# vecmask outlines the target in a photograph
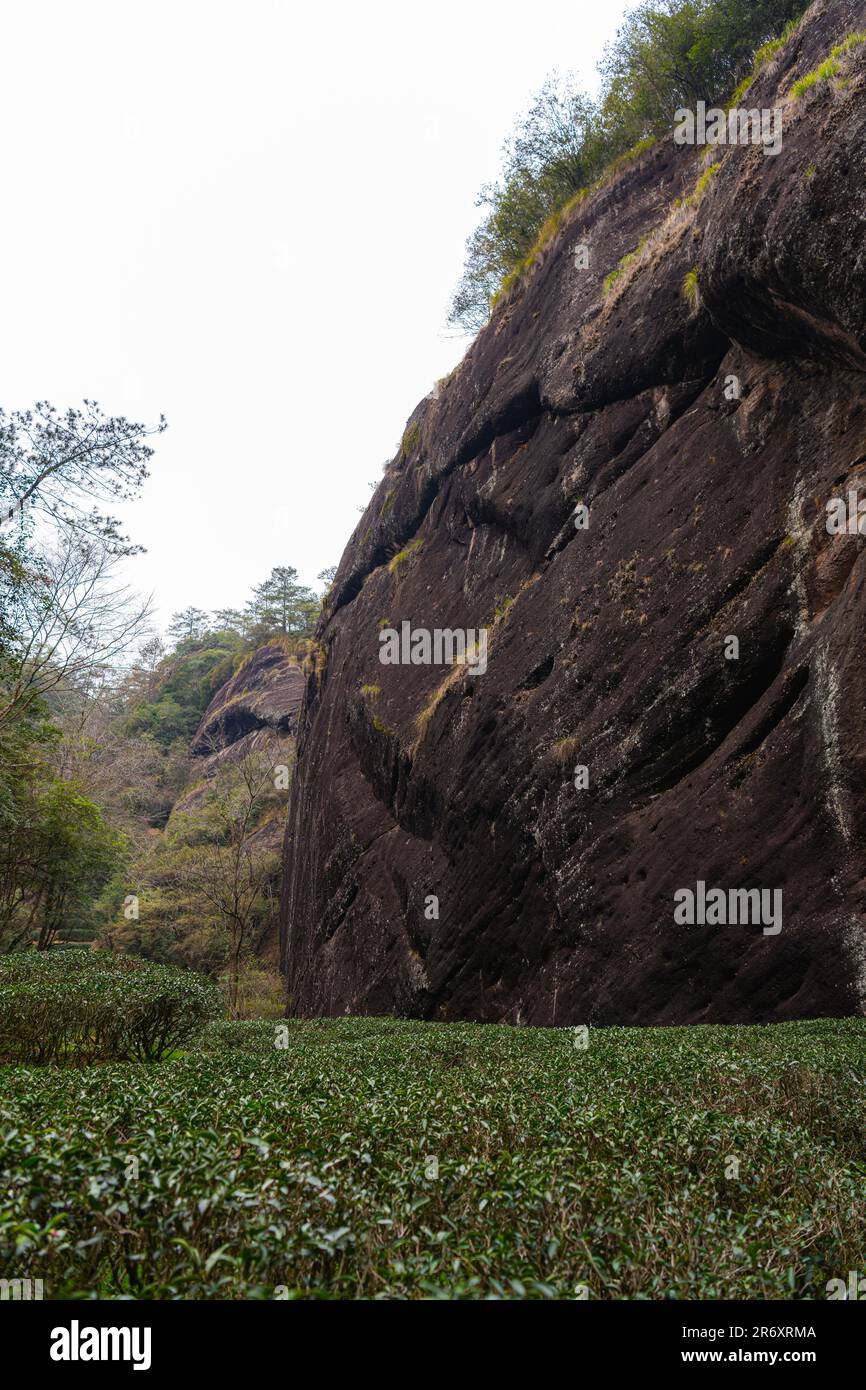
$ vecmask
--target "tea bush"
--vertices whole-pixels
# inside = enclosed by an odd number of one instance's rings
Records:
[[[203,976],[136,958],[109,953],[67,949],[63,951],[23,952],[0,958],[0,1058],[39,1063],[64,1062],[86,1063],[106,1060],[157,1061],[192,1038],[206,1022],[221,1013],[218,992]]]
[[[826,1282],[861,1267],[866,1235],[866,1020],[758,1027],[591,1030],[585,1051],[571,1031],[363,1019],[211,1024],[195,1048],[157,1068],[125,1063],[90,1068],[0,1067],[0,1275],[43,1278],[46,1299],[135,1297],[146,1299],[569,1299],[584,1284],[591,1299],[826,1299]]]

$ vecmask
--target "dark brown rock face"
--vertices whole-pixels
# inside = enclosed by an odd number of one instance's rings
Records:
[[[866,45],[851,49],[838,82],[821,82],[799,101],[787,95],[847,31],[866,28],[866,4],[818,2],[777,60],[758,77],[743,104],[784,109],[784,149],[775,158],[754,147],[686,148],[665,140],[580,204],[534,270],[503,300],[455,373],[421,404],[344,556],[317,635],[319,650],[306,687],[285,851],[281,958],[297,1013],[399,1013],[538,1024],[744,1022],[862,1013],[866,991],[866,673],[866,536],[828,532],[826,504],[866,485]],[[782,931],[767,936],[760,925],[677,924],[674,894],[701,883],[717,888],[783,890]],[[488,667],[381,664],[380,629],[487,629]],[[637,247],[639,252],[605,293],[602,282]],[[721,167],[696,191],[700,172],[715,160]],[[588,509],[588,529],[575,526],[578,504]]]

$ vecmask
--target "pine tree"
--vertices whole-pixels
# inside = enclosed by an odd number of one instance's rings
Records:
[[[194,607],[190,607],[173,615],[167,631],[170,638],[177,644],[183,641],[202,638],[208,629],[208,613]]]
[[[253,631],[261,638],[271,635],[304,636],[311,632],[318,612],[318,600],[313,591],[299,583],[296,569],[290,566],[274,567],[267,580],[253,589],[253,596],[246,609]]]

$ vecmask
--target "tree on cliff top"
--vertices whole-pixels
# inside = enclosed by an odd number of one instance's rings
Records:
[[[319,601],[313,591],[297,582],[298,576],[295,568],[283,566],[273,568],[268,578],[253,589],[253,596],[247,606],[247,617],[252,634],[263,640],[272,635],[303,636],[310,634],[319,610]]]
[[[754,51],[806,11],[808,0],[644,0],[632,9],[602,58],[602,92],[596,103],[580,92],[572,76],[550,78],[504,145],[502,171],[495,184],[483,187],[476,203],[486,211],[467,243],[464,270],[452,303],[449,322],[473,333],[489,320],[491,301],[505,279],[530,255],[547,220],[575,194],[591,185],[618,157],[671,127],[677,107],[701,100],[721,100],[749,69]]]
[[[184,610],[173,614],[167,630],[167,635],[177,644],[192,640],[201,640],[208,630],[208,616],[206,612],[191,606]]]
[[[528,112],[503,146],[503,169],[499,182],[482,187],[475,205],[489,210],[468,242],[466,266],[451,309],[451,321],[475,330],[488,320],[490,300],[506,275],[527,254],[545,220],[575,192],[592,178],[600,158],[598,114],[595,105],[576,87],[574,77],[553,75],[545,83]]]

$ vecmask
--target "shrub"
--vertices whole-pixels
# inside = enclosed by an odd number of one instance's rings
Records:
[[[791,96],[796,99],[801,98],[808,91],[822,81],[827,81],[839,71],[839,65],[834,59],[828,59],[817,68],[795,83],[791,90]]]
[[[553,746],[553,752],[555,759],[561,763],[569,763],[577,753],[580,745],[580,740],[578,736],[567,736],[559,739]]]
[[[297,1029],[298,1025],[294,1021],[290,1023],[275,1014],[272,1021],[260,1019],[235,1021],[226,1019],[213,1022],[206,1025],[190,1050],[195,1053],[222,1053],[228,1051],[237,1051],[273,1055],[277,1050],[278,1028]]]
[[[710,184],[721,168],[721,161],[712,164],[705,169],[697,180],[694,190],[688,201],[690,205],[697,206],[703,198]]]
[[[113,953],[67,950],[60,952],[23,952],[0,959],[0,1055],[15,1061],[41,1063],[69,1061],[79,1063],[108,1060],[157,1061],[187,1041],[209,1020],[221,1014],[218,992],[204,977],[169,966]]]
[[[866,32],[862,31],[852,31],[847,34],[843,41],[832,49],[831,54],[833,58],[840,59],[854,48],[866,43]]]
[[[606,276],[603,282],[602,292],[605,297],[610,293],[623,274],[633,266],[645,250],[650,238],[648,233],[642,238],[635,249],[622,257],[615,269]]]
[[[726,1299],[827,1301],[827,1280],[859,1267],[866,1238],[863,1149],[866,1019],[770,1026],[592,1029],[589,1050],[577,1050],[571,1030],[348,1018],[209,1026],[196,1047],[161,1067],[5,1069],[0,1103],[0,1266],[20,1277],[42,1277],[49,1299],[236,1300],[302,1299],[455,1300],[568,1299],[583,1282],[594,1300]],[[724,1177],[730,1154],[742,1161],[739,1183]],[[131,1154],[139,1161],[138,1181],[128,1179]],[[429,1156],[438,1156],[438,1178],[429,1177]]]
[[[401,456],[405,459],[414,451],[420,440],[420,425],[418,421],[415,421],[406,428],[401,441],[400,452]]]
[[[731,94],[728,101],[728,109],[737,108],[748,90],[752,86],[754,79],[754,75],[749,73],[737,86]]]
[[[770,40],[757,49],[754,55],[752,70],[739,84],[732,94],[729,100],[730,107],[736,107],[761,72],[770,65],[779,53],[783,50],[791,36],[799,27],[802,16],[788,21],[779,37]]]

